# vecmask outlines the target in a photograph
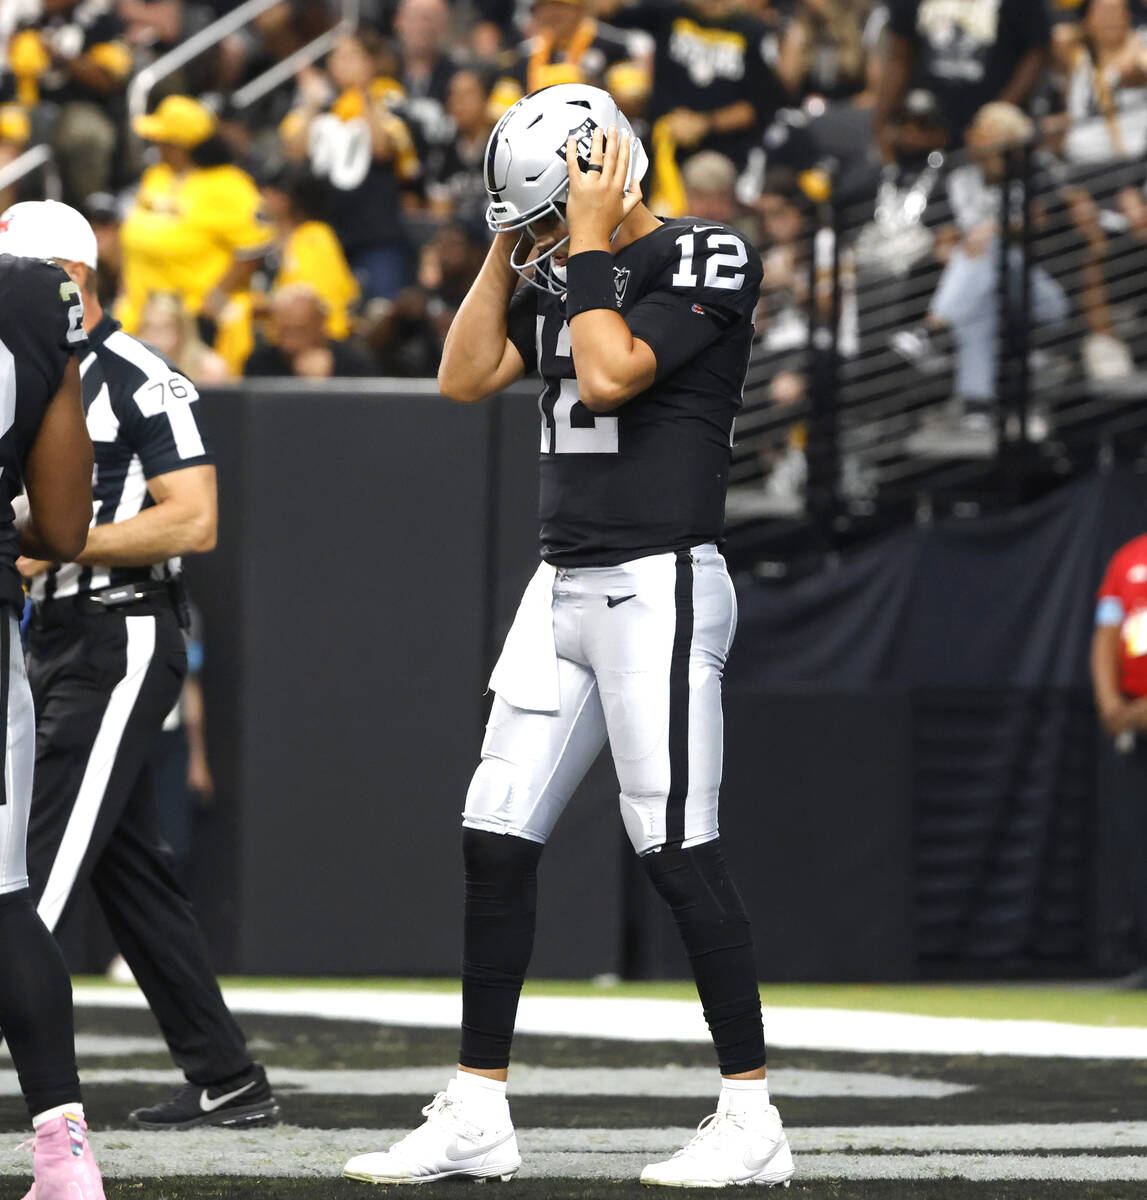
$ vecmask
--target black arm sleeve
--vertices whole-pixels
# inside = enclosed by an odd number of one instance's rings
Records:
[[[537,292],[532,286],[522,285],[511,300],[507,318],[507,337],[519,352],[525,366],[525,374],[530,375],[537,370],[536,333],[537,303]]]

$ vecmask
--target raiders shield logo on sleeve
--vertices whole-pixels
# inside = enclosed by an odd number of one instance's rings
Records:
[[[631,272],[631,268],[614,266],[614,283],[617,308],[621,307],[630,276]]]

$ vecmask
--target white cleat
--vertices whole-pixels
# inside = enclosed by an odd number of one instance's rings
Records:
[[[500,1124],[490,1125],[484,1115],[460,1095],[455,1081],[451,1081],[446,1092],[440,1093],[421,1111],[427,1119],[422,1125],[385,1151],[359,1155],[348,1161],[343,1170],[344,1177],[364,1182],[382,1184],[419,1184],[454,1177],[509,1180],[522,1166],[515,1135],[508,1113]]]
[[[639,1179],[645,1185],[690,1188],[716,1188],[757,1184],[767,1186],[782,1185],[786,1187],[794,1172],[793,1158],[776,1107],[771,1105],[758,1116],[749,1117],[720,1110],[705,1119],[690,1142],[666,1161],[646,1166]]]

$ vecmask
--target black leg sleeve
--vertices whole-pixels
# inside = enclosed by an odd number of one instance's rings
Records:
[[[751,929],[740,897],[728,871],[718,839],[689,849],[653,851],[640,858],[654,887],[670,906],[687,953],[709,1028],[712,1034],[722,1075],[735,1075],[758,1069],[765,1063],[764,1038]]]
[[[492,1070],[508,1067],[518,1001],[533,948],[537,897],[537,865],[544,846],[522,838],[464,828],[465,894],[464,942],[462,973],[463,1011],[460,1064],[467,1067]]]
[[[35,911],[28,889],[0,896],[0,1028],[7,1040],[30,1116],[82,1099],[75,1056],[71,985],[63,958],[54,938]]]

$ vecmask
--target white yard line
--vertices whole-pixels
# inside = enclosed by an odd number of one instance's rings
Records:
[[[696,1098],[700,1104],[712,1103],[718,1084],[715,1069],[694,1067],[626,1068],[549,1068],[524,1065],[514,1067],[512,1096],[607,1096],[673,1098]],[[299,1069],[276,1066],[271,1069],[273,1086],[282,1097],[297,1095],[372,1096],[430,1096],[443,1088],[456,1069],[447,1063],[433,1067],[365,1070]],[[778,1097],[908,1098],[939,1099],[973,1090],[969,1085],[872,1073],[858,1073],[778,1068],[770,1073],[771,1091]],[[181,1072],[173,1068],[109,1067],[87,1068],[81,1055],[81,1080],[85,1087],[127,1084],[176,1087],[185,1082]],[[14,1070],[0,1070],[0,1096],[18,1096],[22,1093]]]
[[[860,1129],[790,1130],[799,1178],[927,1180],[947,1176],[979,1180],[1024,1179],[1036,1180],[1111,1181],[1147,1179],[1147,1156],[1140,1154],[1070,1156],[1045,1153],[982,1153],[982,1149],[1043,1150],[1134,1148],[1143,1144],[1143,1126],[1121,1123],[1108,1126],[917,1127],[892,1131],[899,1140],[894,1149],[914,1151],[877,1154],[845,1153],[844,1147],[860,1148],[881,1131]],[[171,1136],[119,1131],[94,1134],[91,1142],[107,1177],[236,1176],[263,1177],[336,1177],[349,1156],[390,1144],[405,1130],[320,1130],[282,1127],[258,1131],[193,1131]],[[524,1158],[523,1177],[635,1178],[644,1164],[677,1149],[694,1131],[685,1129],[585,1130],[521,1130],[518,1139]],[[0,1175],[24,1175],[30,1173],[30,1155],[17,1153],[15,1137],[7,1154],[0,1148]],[[893,1149],[889,1139],[872,1147],[883,1150]],[[953,1144],[970,1149],[970,1153],[952,1153]],[[1080,1130],[1088,1130],[1086,1145]]]
[[[901,1180],[933,1180],[954,1177],[975,1181],[1016,1180],[1080,1182],[1133,1181],[1147,1180],[1147,1157],[993,1155],[987,1156],[949,1154],[858,1156],[826,1154],[805,1156],[797,1162],[799,1177],[808,1179]]]
[[[1116,1028],[1038,1021],[938,1017],[824,1008],[766,1008],[766,1035],[771,1046],[876,1053],[972,1054],[1125,1059],[1147,1059],[1147,1028]],[[611,997],[564,998],[528,996],[522,998],[517,1025],[518,1033],[641,1041],[706,1042],[710,1039],[697,1002]],[[454,1028],[460,1023],[461,1001],[457,994],[359,989],[263,989],[246,987],[226,990],[227,1001],[235,1011],[352,1020],[402,1026]],[[146,1008],[142,994],[135,988],[76,987],[76,1006]]]

